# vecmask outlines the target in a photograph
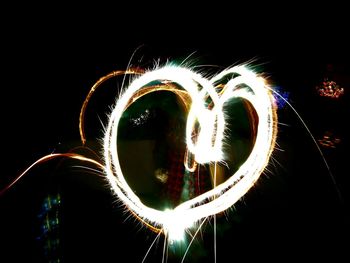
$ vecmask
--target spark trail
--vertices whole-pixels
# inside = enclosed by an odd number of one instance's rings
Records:
[[[237,66],[228,69],[210,79],[205,78],[201,75],[187,68],[168,65],[145,73],[134,79],[118,100],[110,116],[104,139],[104,161],[105,171],[111,186],[118,197],[129,209],[141,219],[157,229],[164,231],[170,240],[180,238],[186,230],[202,220],[224,211],[230,207],[242,197],[254,184],[258,179],[268,162],[274,147],[277,131],[277,117],[275,100],[265,82],[246,66]],[[117,144],[119,123],[124,111],[142,96],[160,90],[168,90],[178,95],[188,110],[187,125],[186,129],[187,155],[192,154],[196,163],[202,164],[224,162],[223,144],[225,143],[225,124],[224,104],[234,98],[243,99],[251,103],[258,116],[257,134],[254,146],[248,158],[230,178],[213,189],[183,203],[171,210],[162,211],[146,206],[134,192],[126,181],[120,165]],[[195,143],[191,135],[197,121],[201,127]],[[211,110],[206,106],[205,102],[209,97],[212,101]],[[218,93],[216,88],[221,87]],[[228,75],[232,77],[227,80]]]

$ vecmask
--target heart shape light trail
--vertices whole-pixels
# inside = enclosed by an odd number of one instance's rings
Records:
[[[111,187],[118,197],[134,215],[151,228],[162,230],[170,240],[175,240],[181,237],[185,230],[207,218],[226,210],[238,201],[254,184],[265,169],[274,148],[277,131],[277,124],[276,103],[270,88],[266,85],[264,80],[244,65],[230,68],[213,77],[208,79],[188,68],[171,65],[167,65],[159,68],[141,73],[137,71],[138,75],[129,85],[118,99],[114,108],[111,112],[104,139],[104,168]],[[256,112],[258,119],[257,131],[254,145],[247,159],[230,178],[208,191],[182,203],[170,210],[161,211],[145,205],[129,186],[123,174],[119,160],[117,143],[119,123],[125,110],[139,98],[146,94],[161,90],[166,90],[175,93],[180,99],[188,111],[186,132],[187,156],[191,155],[196,163],[202,164],[224,162],[223,146],[226,140],[225,103],[234,98],[238,98],[248,101]],[[186,159],[184,164],[188,170],[192,170],[192,164]],[[194,129],[200,127],[195,141],[192,136]],[[211,107],[206,105],[209,98]]]

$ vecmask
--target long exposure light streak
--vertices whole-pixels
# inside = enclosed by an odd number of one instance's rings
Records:
[[[183,232],[201,220],[226,210],[241,198],[254,184],[258,179],[268,162],[274,147],[277,131],[277,120],[275,100],[263,79],[259,77],[245,66],[237,66],[226,70],[215,76],[210,80],[187,68],[169,65],[150,71],[146,72],[133,80],[117,101],[109,120],[104,139],[104,151],[105,171],[111,186],[118,197],[130,210],[143,220],[157,228],[164,230],[171,240],[182,235],[178,233]],[[137,99],[144,89],[153,92],[159,90],[159,85],[167,86],[169,84],[187,92],[191,100],[187,121],[186,136],[188,151],[193,154],[197,163],[214,163],[224,161],[223,144],[225,140],[225,103],[234,98],[240,98],[249,101],[257,113],[258,119],[257,133],[254,146],[248,158],[229,179],[209,191],[182,203],[172,210],[162,211],[144,205],[125,180],[119,160],[117,145],[119,122],[128,105]],[[194,143],[191,135],[196,121],[200,126],[199,133]],[[205,105],[205,100],[209,95],[214,105],[210,110]],[[224,87],[218,94],[215,88],[220,85]],[[157,87],[151,88],[152,83],[158,83]],[[233,76],[229,81],[226,80],[228,75]]]

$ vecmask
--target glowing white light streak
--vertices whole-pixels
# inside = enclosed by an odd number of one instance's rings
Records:
[[[181,211],[173,210],[166,210],[163,212],[167,215],[165,218],[166,222],[165,220],[163,227],[166,232],[166,235],[171,238],[172,241],[183,241],[184,239],[184,230],[189,228],[192,227],[193,223],[194,222],[188,221],[187,222],[187,218],[181,216]]]
[[[180,239],[185,230],[203,219],[221,212],[229,208],[236,202],[254,185],[267,164],[274,147],[277,130],[277,119],[275,102],[269,88],[265,85],[264,80],[251,71],[245,66],[238,66],[227,69],[209,80],[187,68],[174,66],[166,66],[146,72],[135,79],[117,101],[115,107],[111,113],[104,140],[104,150],[105,170],[112,189],[130,210],[143,220],[155,227],[163,229],[170,240]],[[124,177],[120,166],[117,148],[118,126],[123,113],[137,93],[156,82],[165,84],[172,83],[187,92],[192,100],[192,104],[189,110],[186,132],[187,147],[198,163],[209,163],[223,161],[223,143],[225,139],[225,122],[224,111],[225,103],[234,98],[241,98],[249,101],[255,110],[258,117],[257,133],[254,146],[248,158],[234,174],[223,183],[213,189],[179,205],[171,211],[160,211],[144,205],[127,183]],[[200,126],[195,142],[192,138],[192,132],[197,122]],[[213,106],[210,110],[205,106],[205,101],[210,96]],[[220,94],[216,93],[215,85],[225,84]],[[223,79],[230,74],[234,75],[226,84]]]

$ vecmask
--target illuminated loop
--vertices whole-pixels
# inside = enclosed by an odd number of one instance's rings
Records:
[[[225,124],[221,101],[212,85],[208,88],[203,88],[199,94],[191,94],[193,102],[188,115],[186,133],[186,141],[189,151],[194,154],[196,162],[201,164],[210,162],[221,161],[223,158],[222,143],[224,135],[224,130]],[[214,105],[212,109],[207,108],[204,103],[206,93],[209,93],[210,98],[213,100]],[[197,121],[200,126],[199,134],[196,137],[196,142],[193,142],[192,137],[192,133],[196,123]]]
[[[264,80],[244,66],[236,66],[222,72],[209,80],[187,68],[168,65],[145,73],[136,78],[117,101],[115,107],[111,113],[104,140],[104,154],[106,174],[112,188],[132,213],[151,226],[161,229],[171,238],[177,238],[181,232],[203,219],[226,210],[241,198],[253,185],[258,179],[267,164],[274,147],[277,130],[276,104],[269,87],[265,85]],[[123,113],[127,108],[144,89],[148,89],[153,83],[160,83],[164,85],[170,83],[187,92],[192,102],[188,115],[186,133],[188,150],[194,155],[196,162],[200,163],[219,162],[223,160],[223,151],[222,146],[225,139],[225,120],[223,110],[224,104],[233,98],[241,98],[250,102],[258,117],[257,133],[254,146],[248,158],[231,177],[211,190],[181,204],[172,210],[162,211],[144,205],[127,183],[123,175],[120,165],[117,148],[118,126]],[[191,136],[197,122],[200,128],[195,140]],[[213,106],[209,109],[205,104],[205,100],[210,97]],[[215,89],[219,84],[223,87],[219,94]],[[232,78],[227,81],[228,75]],[[151,91],[157,91],[156,87]]]

